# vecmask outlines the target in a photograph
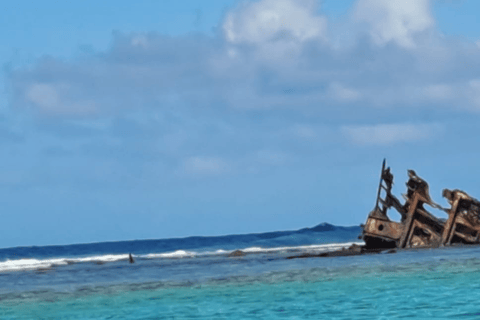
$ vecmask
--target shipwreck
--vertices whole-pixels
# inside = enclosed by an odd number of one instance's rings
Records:
[[[392,194],[392,189],[394,177],[384,159],[383,162],[375,207],[369,214],[360,237],[365,241],[364,251],[399,248],[397,249],[410,248],[433,247],[446,246],[456,244],[480,244],[480,202],[463,191],[456,189],[452,190],[444,189],[442,194],[448,201],[450,208],[444,208],[433,201],[429,194],[429,185],[412,170],[408,170],[407,192],[404,196],[405,200],[403,204],[399,199]],[[428,211],[428,207],[443,211],[447,214],[447,219],[440,219]],[[388,216],[392,208],[400,215],[400,222],[391,220]]]
[[[480,244],[480,202],[463,191],[456,189],[452,190],[444,189],[442,194],[448,201],[450,208],[444,208],[434,202],[430,196],[428,183],[417,175],[412,169],[407,171],[409,179],[406,183],[407,190],[403,204],[392,192],[394,177],[384,159],[382,166],[375,207],[368,215],[366,223],[362,225],[362,232],[358,239],[363,239],[364,245],[353,245],[349,248],[331,252],[315,253],[306,253],[301,255],[286,257],[289,259],[315,257],[329,257],[357,255],[383,252],[394,253],[397,249],[418,248],[431,248],[461,244]],[[448,219],[438,218],[427,210],[428,207],[445,212]],[[389,216],[393,208],[399,214],[398,221],[392,220]]]

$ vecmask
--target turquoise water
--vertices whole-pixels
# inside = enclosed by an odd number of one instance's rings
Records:
[[[378,254],[346,257],[285,259],[290,256],[335,250],[349,246],[351,241],[358,241],[359,227],[336,227],[325,223],[312,228],[258,234],[115,242],[56,246],[12,248],[0,249],[0,319],[231,319],[480,319],[480,246],[472,246],[400,251],[395,254]],[[233,250],[242,250],[244,256],[230,257]],[[136,262],[129,264],[129,252]]]
[[[7,319],[395,319],[404,318],[427,319],[480,319],[480,259],[476,258],[478,248],[461,255],[461,251],[438,251],[404,253],[377,256],[340,258],[345,262],[338,265],[319,267],[311,267],[322,259],[302,259],[295,262],[296,269],[284,271],[272,271],[254,275],[240,275],[200,281],[134,283],[103,286],[90,286],[69,291],[55,291],[21,292],[5,294],[0,297],[0,319]],[[459,259],[444,259],[458,254]]]

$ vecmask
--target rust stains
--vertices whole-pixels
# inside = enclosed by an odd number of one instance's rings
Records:
[[[393,177],[384,159],[375,208],[369,215],[363,229],[361,237],[365,242],[365,250],[374,250],[392,248],[435,247],[457,243],[468,244],[480,243],[480,202],[463,191],[457,189],[453,190],[444,189],[442,194],[450,204],[450,208],[443,208],[432,200],[429,193],[428,183],[417,175],[413,170],[408,170],[407,191],[404,204],[392,194]],[[438,209],[446,212],[448,216],[447,220],[438,218],[429,212],[426,207]],[[391,221],[388,215],[390,209],[397,211],[401,217],[400,222]]]
[[[442,194],[448,201],[450,208],[443,208],[434,202],[430,196],[428,183],[417,175],[412,169],[407,171],[409,179],[406,183],[407,191],[402,202],[392,194],[392,189],[394,177],[384,159],[381,172],[375,207],[369,214],[359,238],[364,240],[365,246],[354,245],[347,249],[317,254],[308,253],[286,258],[289,259],[315,257],[326,257],[347,256],[382,252],[389,253],[395,253],[397,249],[412,248],[431,248],[456,244],[480,244],[480,201],[470,196],[466,192],[456,189],[452,190],[444,189]],[[427,209],[428,207],[443,211],[448,215],[448,219],[441,219],[430,213]],[[400,222],[392,221],[388,216],[392,208],[400,215]]]

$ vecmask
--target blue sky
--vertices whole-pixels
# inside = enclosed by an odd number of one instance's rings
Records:
[[[1,202],[0,247],[243,233],[295,229],[327,222],[339,225],[357,225],[363,222],[374,204],[381,160],[386,157],[396,177],[396,195],[403,194],[407,168],[413,168],[430,183],[432,197],[443,205],[442,188],[460,188],[480,198],[478,135],[480,108],[480,24],[475,17],[480,8],[479,1],[377,0],[325,1],[305,0],[215,1],[101,1],[62,2],[50,0],[3,2],[0,14],[0,110]]]

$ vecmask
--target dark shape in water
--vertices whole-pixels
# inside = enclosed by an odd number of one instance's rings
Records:
[[[340,250],[329,252],[325,252],[318,254],[307,253],[300,255],[287,257],[286,259],[304,258],[317,257],[331,257],[346,256],[359,255],[363,253],[369,253],[371,252],[366,252],[364,247],[354,244],[348,248],[344,248]]]
[[[134,263],[135,262],[133,258],[131,253],[129,253],[129,261],[130,263]]]
[[[234,257],[245,256],[245,253],[243,251],[239,250],[236,250],[232,252],[227,256],[230,257]]]

